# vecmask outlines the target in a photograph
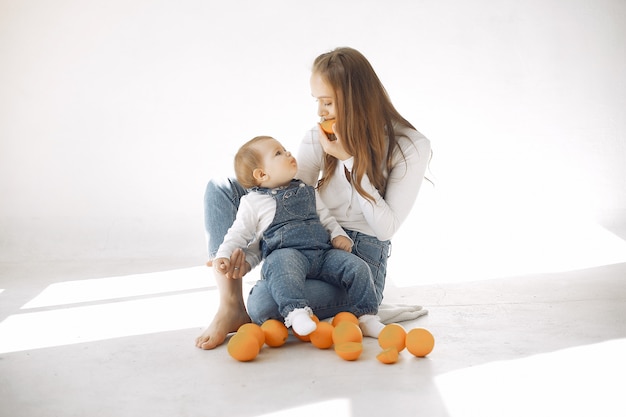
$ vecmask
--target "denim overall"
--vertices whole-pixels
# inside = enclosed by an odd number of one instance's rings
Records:
[[[276,201],[276,212],[273,220],[269,227],[264,231],[261,243],[262,258],[266,258],[270,253],[277,249],[290,248],[301,250],[311,250],[316,249],[327,250],[332,248],[329,234],[320,222],[316,209],[316,200],[314,188],[305,184],[299,180],[292,180],[289,186],[282,189],[273,189],[255,188],[254,191],[268,194]]]
[[[306,279],[315,279],[324,281],[346,290],[351,306],[348,310],[359,316],[365,314],[376,314],[378,306],[376,291],[370,269],[367,263],[355,255],[332,247],[329,234],[321,223],[316,210],[315,189],[298,180],[293,180],[288,186],[282,189],[271,189],[257,188],[252,191],[268,194],[275,199],[276,211],[273,221],[263,234],[261,245],[264,261],[261,274],[278,306],[281,316],[286,317],[293,309],[308,307],[309,303],[305,296],[304,283]]]

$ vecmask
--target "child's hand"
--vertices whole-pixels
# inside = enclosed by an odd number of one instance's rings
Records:
[[[238,248],[233,253],[230,258],[217,258],[212,261],[213,268],[219,273],[230,279],[240,279],[251,270],[251,265],[246,260],[245,253],[242,249]]]
[[[332,245],[334,248],[344,250],[348,252],[351,252],[352,248],[352,243],[350,239],[344,236],[339,235],[332,239]]]
[[[215,258],[217,259],[213,259],[212,264],[213,267],[218,273],[223,274],[227,274],[225,273],[229,270],[230,264],[230,260],[227,258]]]

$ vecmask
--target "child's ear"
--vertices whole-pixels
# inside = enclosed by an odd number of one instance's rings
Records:
[[[259,183],[267,179],[267,174],[261,168],[257,168],[253,170],[253,178]]]

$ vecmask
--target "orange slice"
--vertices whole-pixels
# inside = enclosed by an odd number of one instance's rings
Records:
[[[334,349],[337,354],[343,359],[349,361],[353,361],[359,358],[363,350],[363,345],[359,342],[347,342],[336,345]]]
[[[399,355],[399,354],[398,350],[394,347],[390,347],[385,349],[376,356],[376,357],[381,363],[388,364],[392,364],[397,362]]]

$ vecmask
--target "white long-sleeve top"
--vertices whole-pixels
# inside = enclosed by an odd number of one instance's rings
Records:
[[[241,198],[236,218],[226,235],[216,254],[216,258],[230,258],[234,250],[238,248],[244,249],[246,253],[246,260],[252,267],[257,266],[261,259],[259,244],[265,230],[271,225],[276,213],[276,202],[273,197],[265,193],[252,191]],[[329,233],[331,240],[340,235],[350,238],[339,224],[330,214],[316,190],[316,210],[323,226]]]
[[[396,138],[402,153],[396,149],[393,155],[393,162],[391,170],[385,170],[388,180],[385,196],[381,196],[377,189],[372,185],[366,174],[363,178],[361,185],[366,192],[375,198],[374,203],[361,196],[345,178],[344,167],[352,171],[353,157],[337,164],[337,171],[330,181],[320,190],[320,195],[333,217],[345,228],[377,237],[381,241],[389,240],[399,228],[411,211],[421,186],[431,154],[430,141],[418,131],[399,125],[394,125]],[[297,159],[298,163],[298,178],[310,185],[316,185],[323,167],[324,152],[318,138],[319,132],[316,125],[304,138],[300,146]],[[379,162],[385,165],[385,160]]]

